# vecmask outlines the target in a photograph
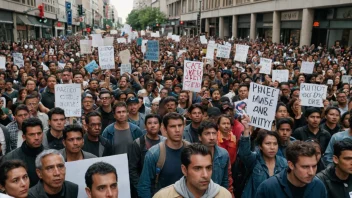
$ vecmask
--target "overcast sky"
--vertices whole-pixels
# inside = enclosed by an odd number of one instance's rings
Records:
[[[125,23],[125,21],[128,15],[132,10],[133,6],[133,0],[110,0],[111,4],[112,4],[116,7],[118,14],[119,17],[122,17],[123,23]]]

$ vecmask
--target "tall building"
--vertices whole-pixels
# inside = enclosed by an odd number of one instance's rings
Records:
[[[167,10],[167,1],[165,0],[152,0],[151,2],[151,6],[154,8],[159,8],[161,12],[162,12],[166,15],[168,13]]]
[[[150,6],[148,7],[152,6],[152,2],[156,1],[154,0],[133,0],[133,9],[140,9]],[[165,0],[160,0],[163,1],[167,1]]]

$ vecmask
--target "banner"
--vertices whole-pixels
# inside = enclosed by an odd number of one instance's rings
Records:
[[[119,55],[120,57],[121,63],[124,64],[128,64],[130,60],[130,52],[127,48],[126,50],[120,51]]]
[[[289,70],[273,70],[272,73],[272,81],[275,82],[273,81],[278,81],[279,83],[284,82],[288,82],[289,76]]]
[[[260,58],[260,64],[261,66],[260,73],[266,74],[270,75],[272,67],[271,64],[272,66],[272,59],[262,58]]]
[[[55,87],[55,107],[59,107],[63,109],[65,112],[65,116],[68,117],[81,117],[81,84],[56,84]]]
[[[85,69],[89,72],[87,73],[92,73],[94,70],[95,69],[99,67],[95,60],[92,61],[85,66]]]
[[[275,113],[278,99],[280,90],[271,87],[258,84],[251,82],[249,94],[247,104],[247,112],[251,119],[250,121],[250,125],[260,128],[268,130],[272,130],[272,124],[275,118]]]
[[[80,40],[80,50],[81,54],[90,54],[92,53],[91,49],[92,45],[92,40]]]
[[[124,74],[125,73],[131,74],[132,73],[131,64],[129,63],[125,64],[121,64],[120,71],[120,75]]]
[[[301,104],[302,106],[319,107],[323,107],[323,100],[326,99],[327,90],[327,86],[326,85],[322,85],[306,83],[301,83],[300,88],[300,94],[299,99],[301,100]]]
[[[102,70],[103,69],[115,69],[114,52],[114,47],[112,46],[101,46],[98,48],[99,56],[99,64]]]
[[[12,57],[13,55],[14,65],[16,65],[21,68],[22,67],[24,66],[24,62],[22,53],[14,53],[13,52]]]
[[[236,44],[236,52],[234,60],[237,61],[241,62],[245,62],[247,61],[247,57],[249,48],[249,46]]]
[[[159,41],[151,40],[150,40],[147,42],[147,46],[146,50],[147,50],[145,55],[145,59],[148,60],[155,61],[159,61]]]
[[[106,37],[103,39],[104,45],[105,46],[113,46],[114,41],[114,37]]]
[[[217,44],[213,44],[209,43],[207,46],[207,52],[206,57],[210,59],[214,59],[214,52],[216,48]]]
[[[216,57],[225,58],[230,58],[230,56],[231,46],[221,45],[217,45],[217,52]]]
[[[316,63],[312,62],[307,62],[303,61],[301,67],[300,73],[308,74],[312,74],[313,73],[314,65]]]
[[[201,62],[197,62],[184,60],[184,66],[183,85],[183,90],[187,90],[195,92],[200,92],[201,88],[202,81],[203,75],[203,63]]]

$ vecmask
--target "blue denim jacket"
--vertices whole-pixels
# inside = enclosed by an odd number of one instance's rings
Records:
[[[227,189],[228,189],[229,185],[228,171],[229,161],[229,155],[226,149],[224,149],[216,145],[215,146],[213,160],[213,168],[212,177],[211,179],[216,183]]]
[[[249,171],[253,172],[252,173],[248,181],[245,186],[244,191],[241,198],[251,198],[255,196],[257,189],[262,182],[270,177],[269,172],[261,153],[259,152],[251,152],[250,147],[251,149],[250,137],[245,137],[241,136],[240,141],[238,155],[245,165]],[[285,158],[276,155],[276,159],[274,171],[274,175],[278,173],[287,168],[287,162]]]
[[[102,134],[102,136],[108,140],[111,145],[114,145],[114,137],[115,131],[114,124],[116,123],[111,123],[113,124],[108,125],[104,130]],[[132,138],[134,140],[144,135],[143,131],[136,125],[131,123],[129,123],[129,127],[131,132]]]

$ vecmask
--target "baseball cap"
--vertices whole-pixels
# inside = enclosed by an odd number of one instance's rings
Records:
[[[126,103],[127,105],[135,103],[139,103],[139,99],[136,97],[131,97],[127,99]]]

